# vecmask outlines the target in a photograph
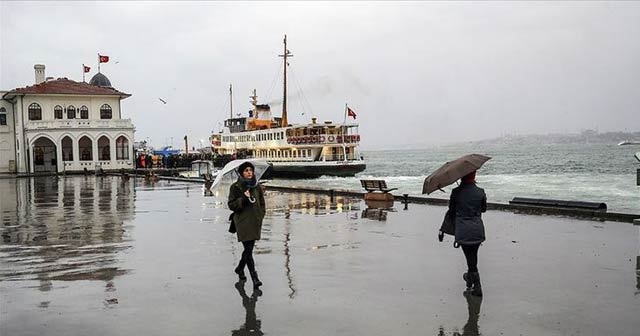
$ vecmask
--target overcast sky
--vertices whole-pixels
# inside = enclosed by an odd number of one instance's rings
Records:
[[[0,89],[7,90],[34,84],[34,63],[46,64],[46,75],[82,81],[82,63],[93,67],[86,81],[97,72],[97,53],[110,56],[111,61],[101,67],[116,89],[133,95],[123,102],[123,117],[134,119],[137,140],[149,138],[156,147],[172,142],[179,147],[185,133],[194,143],[207,138],[229,114],[228,84],[234,84],[234,112],[246,113],[251,107],[248,97],[255,87],[261,103],[274,102],[271,109],[279,115],[282,90],[281,57],[283,35],[287,34],[291,52],[289,122],[306,123],[312,115],[321,120],[343,121],[345,102],[356,112],[364,149],[422,147],[433,144],[490,138],[508,134],[578,132],[587,128],[602,131],[638,131],[640,127],[640,2],[463,2],[459,3],[415,2],[310,2],[178,2],[89,2],[0,2]]]

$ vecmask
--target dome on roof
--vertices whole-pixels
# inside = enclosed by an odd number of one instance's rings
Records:
[[[98,73],[92,77],[89,83],[90,84],[96,86],[103,87],[112,88],[110,81],[106,76],[101,73]]]

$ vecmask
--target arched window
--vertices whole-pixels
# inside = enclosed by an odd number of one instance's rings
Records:
[[[87,119],[89,118],[88,114],[89,114],[88,108],[87,107],[83,105],[80,109],[80,118],[83,119]]]
[[[63,161],[73,161],[73,150],[72,139],[68,136],[67,136],[62,139],[61,144],[62,151]]]
[[[6,109],[4,107],[0,107],[0,125],[7,125],[7,120]]]
[[[116,159],[119,160],[128,160],[129,158],[129,143],[127,138],[123,136],[121,136],[116,139]]]
[[[105,136],[103,136],[98,139],[98,147],[99,159],[105,161],[111,160],[110,159],[110,140]]]
[[[67,108],[67,118],[70,119],[75,119],[76,117],[76,109],[73,105],[69,105]]]
[[[42,120],[42,110],[39,104],[37,103],[31,103],[28,108],[29,120]]]
[[[54,108],[54,118],[57,119],[63,119],[63,110],[62,106],[58,105],[57,104]]]
[[[80,160],[83,161],[91,161],[93,160],[92,151],[92,140],[86,136],[83,136],[78,142],[79,151],[80,155]]]
[[[107,104],[103,104],[100,109],[100,119],[111,119],[112,117],[112,108]]]

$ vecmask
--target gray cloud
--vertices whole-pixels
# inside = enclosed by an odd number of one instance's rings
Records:
[[[291,67],[306,100],[294,86],[290,86],[290,115],[294,122],[306,122],[311,116],[342,121],[346,101],[357,113],[365,148],[387,148],[412,143],[431,144],[515,134],[573,132],[596,127],[600,130],[637,130],[640,99],[640,2],[482,2],[478,3],[384,2],[257,2],[235,3],[203,2],[72,2],[0,2],[0,88],[9,89],[33,84],[33,63],[45,63],[48,75],[81,80],[83,62],[96,70],[97,52],[111,56],[111,61],[101,68],[117,88],[134,95],[123,102],[124,116],[133,118],[139,140],[148,137],[159,147],[173,136],[175,144],[187,133],[192,139],[205,139],[227,114],[228,84],[234,84],[234,110],[247,111],[250,107],[248,97],[255,88],[263,102],[280,99],[281,82],[269,88],[281,64],[282,37],[287,32],[292,53]]]

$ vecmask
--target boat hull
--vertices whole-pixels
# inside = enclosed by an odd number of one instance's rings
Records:
[[[271,174],[272,177],[294,178],[311,178],[323,176],[353,176],[358,173],[363,171],[367,168],[365,163],[328,163],[324,162],[321,164],[299,163],[294,164],[290,163],[283,164],[279,163],[273,163]]]

